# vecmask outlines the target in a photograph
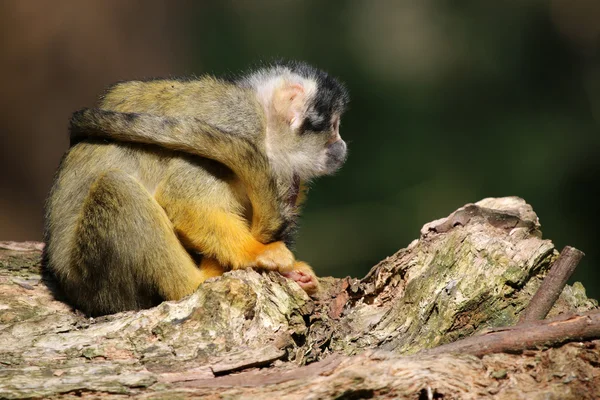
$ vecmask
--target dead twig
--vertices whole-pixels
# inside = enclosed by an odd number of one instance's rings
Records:
[[[527,307],[520,316],[519,323],[529,322],[544,319],[553,306],[573,272],[584,255],[584,253],[577,249],[567,245],[560,254],[558,258],[553,264],[544,280]]]
[[[477,336],[471,337],[421,352],[421,354],[432,354],[451,353],[470,354],[478,356],[482,356],[487,354],[504,352],[511,353],[520,352],[526,349],[557,346],[568,342],[575,341],[591,340],[600,338],[600,311],[596,310],[591,312],[582,314],[567,314],[548,320],[521,323],[515,326],[502,328]]]

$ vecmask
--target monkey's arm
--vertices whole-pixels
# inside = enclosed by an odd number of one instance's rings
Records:
[[[251,229],[252,235],[260,242],[267,243],[273,241],[284,228],[286,222],[283,216],[282,203],[278,196],[276,181],[270,171],[269,163],[264,151],[246,137],[223,131],[199,119],[191,117],[164,117],[141,113],[125,113],[96,109],[82,109],[72,116],[70,132],[71,145],[89,138],[110,139],[119,141],[150,144],[214,160],[227,166],[239,177],[246,187],[253,210]]]
[[[247,221],[243,215],[243,209],[229,181],[214,170],[210,174],[204,169],[198,167],[194,160],[178,160],[176,169],[171,172],[169,179],[158,186],[154,194],[155,199],[165,211],[177,235],[186,248],[200,252],[206,257],[215,259],[226,269],[235,269],[251,267],[259,267],[284,273],[291,271],[295,261],[293,255],[281,241],[265,244],[261,243],[252,235]]]

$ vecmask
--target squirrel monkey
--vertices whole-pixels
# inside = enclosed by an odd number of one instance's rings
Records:
[[[97,109],[85,109],[75,113],[71,122],[71,148],[63,158],[47,202],[45,219],[46,271],[54,276],[68,300],[77,308],[92,316],[154,306],[164,300],[176,300],[190,294],[205,280],[227,270],[250,267],[274,270],[295,281],[310,294],[318,289],[317,277],[306,263],[296,261],[286,245],[292,242],[303,188],[310,179],[335,172],[346,159],[346,145],[339,135],[340,118],[348,101],[347,91],[338,81],[323,72],[303,63],[288,63],[257,70],[235,81],[224,81],[207,76],[188,80],[159,80],[122,82],[108,89]],[[203,255],[199,266],[194,259],[195,253]]]

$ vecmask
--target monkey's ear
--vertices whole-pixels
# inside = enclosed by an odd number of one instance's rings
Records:
[[[285,121],[293,130],[297,129],[303,124],[303,118],[306,108],[306,95],[304,86],[299,83],[294,83],[284,82],[276,91],[274,95],[274,107],[279,117]]]

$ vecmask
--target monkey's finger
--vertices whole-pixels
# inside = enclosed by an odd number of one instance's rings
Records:
[[[318,282],[316,276],[307,273],[302,271],[294,270],[293,271],[281,273],[281,275],[287,278],[295,281],[303,290],[309,294],[317,293],[319,287]]]

